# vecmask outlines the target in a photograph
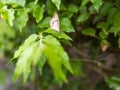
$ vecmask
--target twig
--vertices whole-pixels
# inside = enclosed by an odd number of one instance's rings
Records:
[[[111,67],[107,67],[100,62],[96,60],[91,60],[86,53],[80,51],[75,47],[72,48],[76,51],[74,52],[78,53],[83,59],[81,60],[86,63],[90,63],[97,66],[97,68],[95,67],[92,69],[95,71],[100,74],[100,75],[104,77],[105,76],[106,76],[104,72],[105,71],[111,72],[111,73],[115,72],[119,72],[120,71],[116,69]],[[98,69],[99,67],[99,71]]]

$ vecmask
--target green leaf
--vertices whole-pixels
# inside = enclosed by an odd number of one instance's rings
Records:
[[[109,13],[109,11],[111,11],[112,6],[113,8],[112,3],[104,3],[100,10],[99,14],[96,18],[95,16],[96,21],[100,19]]]
[[[37,38],[37,35],[35,34],[30,35],[25,41],[24,44],[19,47],[19,48],[15,53],[13,57],[13,59],[18,58],[21,54],[25,48],[27,48],[31,43],[32,45],[33,41],[34,43]]]
[[[14,80],[18,79],[18,78],[23,72],[23,76],[24,80],[23,80],[25,83],[31,70],[31,66],[32,58],[31,60],[32,55],[34,52],[34,48],[36,45],[36,43],[33,43],[33,44],[25,48],[18,59],[15,70],[14,75]]]
[[[34,82],[36,74],[36,67],[31,67],[31,71],[29,77],[31,82]]]
[[[102,4],[102,0],[92,0],[90,1],[94,4],[93,5],[97,12],[99,12],[99,8],[100,8]]]
[[[20,6],[24,7],[26,2],[26,0],[0,0],[1,3],[6,4],[10,4],[14,6]]]
[[[95,29],[91,28],[87,28],[83,30],[82,29],[82,34],[86,35],[95,36],[96,32]]]
[[[114,90],[120,90],[120,78],[118,77],[106,77],[105,79],[110,88],[112,88]]]
[[[114,17],[113,25],[114,29],[114,33],[116,36],[119,31],[120,33],[120,12],[117,12],[117,13]]]
[[[113,19],[116,14],[119,10],[117,8],[113,7],[114,8],[111,8],[107,17],[107,25],[109,25],[113,24]]]
[[[84,12],[80,14],[77,19],[77,22],[81,23],[85,21],[89,18],[89,14],[85,12]]]
[[[68,6],[68,11],[73,13],[77,13],[78,12],[78,8],[77,5],[71,4]]]
[[[108,37],[108,33],[104,28],[99,34],[100,38],[102,39],[106,39]]]
[[[45,28],[50,27],[50,23],[51,17],[47,17],[43,19],[37,26],[39,28]]]
[[[46,58],[44,54],[42,54],[41,58],[39,60],[38,64],[38,68],[40,75],[42,75],[42,71],[44,64],[45,66]]]
[[[60,26],[62,31],[70,33],[68,32],[75,32],[75,31],[72,25],[70,20],[67,18],[64,18],[60,19]]]
[[[68,11],[61,13],[60,12],[60,17],[65,17],[70,19],[73,15],[73,13],[71,12],[66,12]]]
[[[57,39],[51,35],[47,35],[44,39],[44,43],[45,47],[44,53],[45,55],[48,59],[49,64],[53,70],[54,74],[55,77],[58,82],[62,82],[63,81],[67,82],[67,80],[65,74],[62,69],[62,65],[71,72],[73,72],[71,66],[69,62],[69,59],[67,53],[66,53],[61,45]],[[56,46],[57,49],[55,49]]]
[[[53,4],[51,0],[47,0],[47,4],[48,12],[49,15],[53,15],[54,12],[58,10],[57,9],[55,5],[54,6],[54,2]]]
[[[63,3],[61,3],[60,7],[60,11],[64,11],[68,9],[67,8],[65,4]]]
[[[44,48],[42,44],[42,38],[40,38],[40,39],[37,43],[35,49],[34,47],[34,52],[35,52],[32,56],[33,65],[35,66],[40,62],[42,62],[39,60],[43,59],[43,52]],[[38,61],[39,61],[39,62],[38,63]]]
[[[52,69],[54,73],[54,75],[55,77],[58,82],[65,81],[66,83],[67,80],[65,75],[62,69],[62,63],[61,59],[57,54],[56,52],[58,51],[58,47],[60,46],[57,46],[57,48],[56,46],[57,50],[53,49],[56,48],[53,46],[55,46],[57,45],[55,44],[60,45],[58,41],[55,41],[57,40],[53,37],[49,35],[50,36],[45,37],[45,48],[46,46],[44,53],[45,55],[48,59],[49,64]],[[51,41],[52,42],[49,41],[50,39]]]
[[[9,25],[12,27],[13,25],[13,20],[15,19],[14,15],[15,11],[12,9],[7,9],[7,7],[5,7],[2,11],[1,16],[8,24]]]
[[[0,9],[4,6],[3,3],[0,2]]]
[[[28,13],[27,9],[21,9],[23,10],[18,10],[17,15],[16,17],[19,30],[22,31],[22,29],[26,26],[28,19]]]
[[[35,4],[37,4],[39,0],[35,0]]]
[[[52,0],[52,1],[56,6],[59,11],[60,8],[61,0]]]
[[[94,7],[92,6],[90,6],[89,9],[89,14],[94,14],[96,11]]]
[[[106,22],[101,22],[97,23],[97,28],[101,29],[106,28]]]
[[[82,0],[81,6],[83,6],[87,4],[90,0]]]
[[[70,64],[68,55],[67,54],[64,50],[62,46],[61,46],[59,50],[58,49],[58,54],[60,57],[62,61],[63,66],[73,74],[73,71]],[[59,52],[60,52],[60,53],[59,54]]]
[[[16,80],[23,72],[23,81],[26,82],[29,74],[31,71],[31,64],[35,65],[34,66],[38,65],[38,67],[41,75],[42,73],[42,69],[45,63],[46,59],[46,58],[47,57],[43,56],[43,52],[44,48],[41,41],[43,39],[41,38],[39,39],[41,40],[36,42],[38,36],[35,34],[31,35],[28,39],[26,39],[24,43],[16,52],[14,56],[14,58],[18,58],[18,59],[15,70],[14,76],[14,80]]]
[[[30,11],[30,13],[34,11],[32,10],[39,5],[37,5],[36,6],[35,1],[33,1],[28,3],[27,3],[26,7],[29,13]]]
[[[59,34],[57,31],[53,30],[50,28],[47,29],[41,33],[46,33],[51,34],[59,39],[72,40],[70,37],[63,32],[59,32]]]
[[[45,6],[43,5],[40,7],[39,5],[35,5],[35,7],[33,9],[33,15],[35,18],[37,23],[41,21],[43,17],[44,9]]]

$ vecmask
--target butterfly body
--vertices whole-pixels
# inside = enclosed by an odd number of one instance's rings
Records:
[[[54,30],[58,31],[59,33],[60,29],[59,18],[57,13],[55,12],[51,20],[50,21],[50,27]]]

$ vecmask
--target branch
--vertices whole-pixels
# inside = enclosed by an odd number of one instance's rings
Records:
[[[112,75],[113,73],[117,73],[118,72],[119,73],[119,70],[115,68],[112,68],[112,67],[108,67],[104,65],[102,63],[96,60],[91,60],[87,54],[79,50],[79,49],[76,48],[76,47],[73,47],[73,48],[75,52],[78,53],[83,59],[82,59],[82,62],[85,62],[85,63],[91,63],[91,64],[95,65],[93,68],[93,70],[100,74],[102,76],[105,77],[106,76],[105,71],[110,72]],[[96,67],[97,66],[97,67]],[[99,69],[98,69],[99,68]]]

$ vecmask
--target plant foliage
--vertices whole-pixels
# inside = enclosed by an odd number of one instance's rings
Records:
[[[23,81],[26,82],[30,76],[33,71],[36,69],[32,69],[37,67],[37,68],[41,76],[43,71],[44,66],[48,63],[52,71],[57,82],[61,83],[63,82],[67,82],[67,80],[66,76],[68,72],[67,71],[74,75],[79,74],[79,71],[82,72],[80,68],[77,67],[77,63],[73,64],[75,63],[70,64],[68,53],[64,50],[63,42],[64,43],[71,45],[71,41],[74,41],[75,38],[71,38],[69,35],[76,33],[77,37],[77,40],[80,39],[78,34],[81,34],[86,37],[91,37],[98,40],[98,44],[96,45],[104,51],[106,51],[106,49],[114,44],[112,41],[114,41],[113,38],[116,38],[116,44],[120,49],[120,10],[119,5],[120,7],[120,1],[118,0],[113,0],[115,1],[109,0],[69,0],[71,1],[65,0],[0,0],[0,10],[1,18],[4,19],[9,26],[9,28],[14,30],[10,32],[13,33],[13,37],[11,37],[15,39],[16,37],[23,38],[19,43],[17,48],[11,61],[17,60],[15,69],[14,74],[14,80],[17,80],[22,74],[23,76]],[[52,16],[56,11],[58,12],[60,23],[60,32],[55,31],[50,28],[50,21],[52,17]],[[115,84],[116,82],[112,79],[107,78],[106,80],[110,86],[111,87],[118,87],[119,88],[118,84]],[[0,42],[0,47],[2,48],[4,42],[3,38],[5,36],[1,35]],[[14,32],[14,31],[19,30],[20,33],[17,32],[15,37]],[[117,86],[111,86],[111,83],[112,83]],[[114,90],[118,90],[120,89],[116,89]]]

